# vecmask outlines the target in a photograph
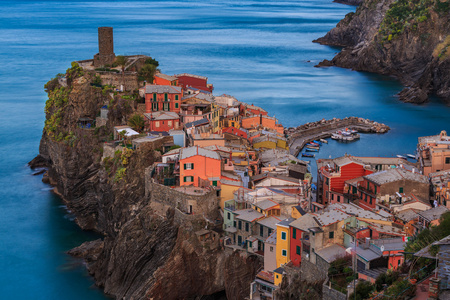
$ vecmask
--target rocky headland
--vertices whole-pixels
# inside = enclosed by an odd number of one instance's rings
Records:
[[[162,155],[151,146],[144,145],[134,151],[117,151],[110,157],[105,157],[103,151],[105,143],[112,139],[111,134],[115,125],[125,123],[138,108],[137,92],[118,93],[109,86],[97,86],[97,74],[82,69],[76,62],[66,72],[65,81],[55,77],[46,86],[49,98],[46,104],[46,119],[38,155],[30,164],[31,168],[47,167],[43,180],[53,185],[55,193],[61,196],[68,208],[76,217],[75,221],[83,230],[93,230],[102,234],[104,238],[83,244],[69,252],[73,255],[84,258],[88,269],[99,287],[103,288],[105,293],[117,299],[198,299],[202,296],[225,292],[228,299],[241,299],[248,295],[249,285],[263,263],[255,256],[241,254],[223,246],[216,233],[209,241],[200,241],[194,232],[201,230],[221,230],[209,221],[219,217],[219,210],[211,210],[207,216],[184,215],[175,208],[155,211],[152,202],[157,196],[152,190],[147,188],[145,171]],[[80,119],[87,118],[96,119],[105,103],[108,107],[108,119],[105,125],[92,128],[79,126]]]
[[[399,79],[406,87],[398,94],[401,101],[421,104],[428,101],[431,95],[435,95],[450,105],[450,2],[445,0],[423,0],[417,1],[397,0],[364,0],[354,13],[349,13],[328,34],[314,41],[322,44],[343,47],[342,51],[331,60],[325,60],[317,66],[335,66],[393,76]]]

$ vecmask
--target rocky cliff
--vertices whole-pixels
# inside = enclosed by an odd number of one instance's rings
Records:
[[[212,240],[202,243],[195,234],[197,230],[212,227],[202,216],[188,218],[175,209],[168,208],[165,215],[158,215],[152,208],[151,198],[145,192],[145,169],[156,161],[160,154],[151,147],[145,145],[134,151],[130,150],[117,151],[112,158],[102,158],[103,144],[112,139],[113,126],[125,123],[137,108],[135,93],[117,94],[107,86],[99,87],[94,84],[95,76],[81,69],[76,63],[66,73],[67,82],[55,78],[45,86],[50,97],[46,104],[46,121],[40,146],[40,154],[30,163],[31,167],[46,166],[48,170],[43,179],[52,184],[67,206],[76,217],[76,222],[82,229],[94,230],[103,234],[104,238],[83,244],[69,252],[85,259],[90,273],[106,293],[118,299],[192,299],[225,291],[228,299],[242,299],[249,294],[249,285],[262,263],[256,256],[242,256],[221,245],[217,232]],[[107,125],[95,128],[81,128],[83,118],[95,119],[103,105],[109,105]]]
[[[450,104],[450,5],[448,0],[365,0],[354,13],[349,13],[329,32],[323,37],[314,41],[323,44],[343,47],[345,48],[330,61],[326,60],[320,63],[319,66],[335,66],[395,76],[406,86],[399,94],[400,99],[405,102],[422,103],[428,101],[430,95],[436,95],[444,101]]]

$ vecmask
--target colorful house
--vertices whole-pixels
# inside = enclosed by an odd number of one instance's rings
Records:
[[[178,84],[184,89],[188,88],[186,87],[191,87],[202,90],[212,92],[214,88],[212,84],[208,84],[207,81],[208,78],[203,76],[196,75],[185,73],[181,73],[183,74],[178,74],[174,76],[178,79]]]
[[[247,139],[247,132],[243,130],[233,127],[225,127],[227,128],[223,128],[222,131],[223,133],[227,133],[242,137],[243,138]]]
[[[276,230],[265,240],[264,245],[264,270],[269,272],[273,272],[277,267],[276,254],[276,242],[277,234]]]
[[[179,163],[180,161],[180,186],[188,185],[192,185],[199,187],[218,186],[221,178],[221,158],[215,151],[207,150],[197,146],[181,149]]]
[[[285,273],[284,269],[280,267],[273,271],[274,275],[274,283],[276,286],[280,286],[283,278],[283,276]]]
[[[178,114],[174,112],[160,111],[155,112],[144,113],[145,121],[145,127],[147,131],[162,131],[166,132],[170,130],[180,130],[180,119]]]
[[[169,111],[179,113],[180,111],[180,103],[182,95],[181,87],[176,86],[160,85],[146,85],[145,90],[145,101],[146,113],[154,112],[159,111]]]
[[[289,263],[290,251],[289,227],[289,225],[293,220],[294,219],[290,218],[277,223],[277,238],[276,255],[277,267],[281,267],[283,265]]]
[[[373,171],[366,169],[363,162],[348,156],[344,156],[331,160],[318,160],[318,174],[317,178],[318,190],[318,202],[325,205],[334,202],[344,202],[344,187],[346,181],[352,179],[373,173]]]
[[[220,204],[219,204],[222,209],[224,209],[225,203],[225,202],[234,198],[234,192],[243,187],[243,185],[242,181],[237,181],[226,179],[222,177],[220,181],[221,183],[220,200]]]
[[[290,236],[289,234],[290,242],[290,256],[289,258],[293,265],[299,267],[302,259],[302,253],[306,247],[305,251],[309,254],[309,237],[308,233],[309,228],[318,226],[317,222],[312,214],[306,214],[295,220],[289,224],[290,230]],[[304,248],[303,244],[308,245]]]
[[[178,86],[178,80],[176,77],[167,75],[165,74],[159,73],[154,75],[154,84],[157,85],[163,85],[174,86]]]
[[[216,134],[212,134],[208,132],[207,133],[193,134],[190,135],[190,144],[194,146],[198,146],[202,147],[213,146],[215,145],[224,147],[225,145],[225,140],[223,136],[223,135]]]
[[[420,167],[424,175],[428,176],[428,174],[450,169],[450,150],[448,146],[450,141],[450,138],[444,130],[439,135],[431,136],[419,137],[418,140],[417,150],[419,158]]]

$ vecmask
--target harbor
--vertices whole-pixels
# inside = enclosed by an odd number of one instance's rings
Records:
[[[309,142],[319,141],[338,136],[338,132],[348,132],[355,135],[356,132],[365,133],[387,133],[391,128],[385,124],[362,118],[352,117],[346,117],[348,118],[340,119],[334,118],[330,120],[323,119],[316,122],[312,122],[293,128],[286,128],[285,133],[288,139],[290,152],[293,156],[298,156],[307,145]],[[360,135],[352,137],[352,140],[358,139]],[[342,141],[349,141],[351,140],[343,137]],[[309,150],[308,152],[317,152],[318,151],[313,151]],[[313,156],[303,156],[306,157],[315,157]],[[313,148],[309,147],[306,150]]]

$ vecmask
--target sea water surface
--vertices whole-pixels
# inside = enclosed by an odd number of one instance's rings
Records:
[[[101,290],[96,289],[80,261],[70,258],[65,251],[97,236],[78,228],[60,200],[52,194],[49,187],[41,182],[41,176],[33,176],[26,164],[37,154],[44,121],[44,105],[47,98],[42,87],[51,77],[68,69],[71,61],[92,58],[97,51],[97,26],[114,26],[115,54],[146,53],[157,59],[163,72],[167,74],[186,72],[207,76],[214,85],[216,96],[224,93],[232,95],[239,100],[258,105],[274,114],[284,126],[293,126],[325,118],[359,116],[388,124],[393,129],[386,135],[362,135],[361,140],[350,144],[339,144],[333,141],[323,147],[317,157],[336,157],[344,154],[386,156],[413,152],[419,136],[435,134],[449,127],[448,117],[450,110],[436,99],[422,106],[400,103],[395,96],[403,87],[392,78],[337,68],[313,68],[321,59],[331,59],[339,49],[315,44],[310,41],[325,34],[347,13],[356,8],[334,3],[329,0],[268,1],[38,1],[2,1],[0,8],[0,186],[2,193],[0,200],[0,299],[106,299]]]

